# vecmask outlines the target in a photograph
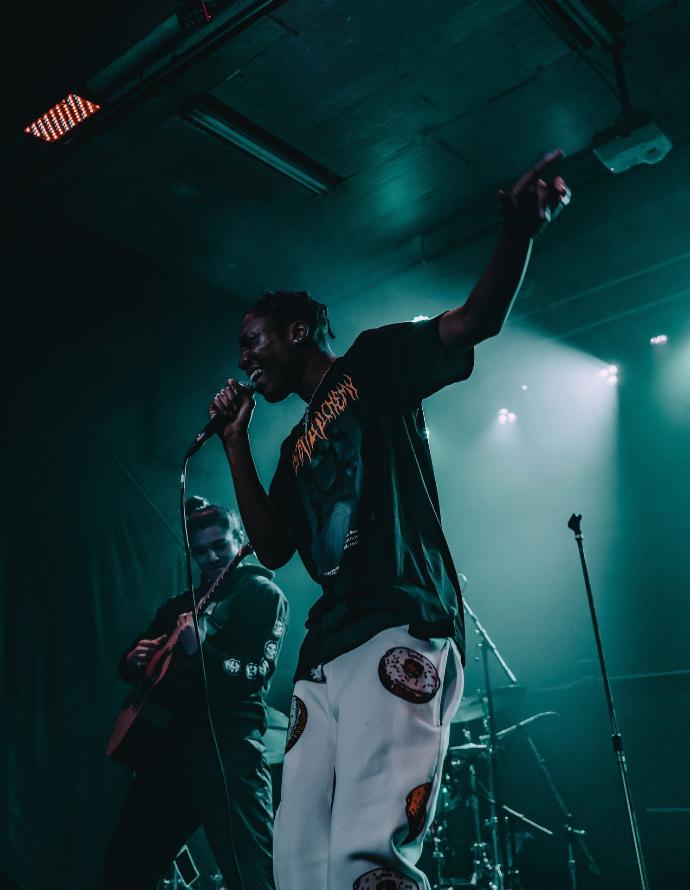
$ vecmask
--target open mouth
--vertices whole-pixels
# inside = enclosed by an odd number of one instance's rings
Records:
[[[256,384],[259,379],[263,373],[263,369],[259,367],[255,367],[249,372],[248,377],[252,384]]]

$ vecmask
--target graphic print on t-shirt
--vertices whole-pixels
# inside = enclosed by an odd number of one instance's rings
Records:
[[[361,454],[362,432],[350,404],[359,400],[359,391],[348,374],[342,374],[340,379],[329,390],[317,409],[311,413],[305,433],[298,437],[293,450],[292,463],[311,536],[311,554],[317,574],[324,580],[338,573],[343,553],[358,544],[358,524],[363,472]]]

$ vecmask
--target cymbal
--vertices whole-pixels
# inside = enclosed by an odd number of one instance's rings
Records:
[[[464,698],[451,722],[456,723],[467,723],[485,717],[487,713],[487,699],[485,690],[473,695]],[[526,691],[525,687],[517,685],[507,685],[494,688],[492,694],[495,712],[499,712],[525,695]]]
[[[447,753],[447,757],[451,758],[451,766],[455,764],[453,759],[458,758],[463,760],[467,760],[483,756],[489,750],[489,746],[484,744],[471,743],[449,747]]]

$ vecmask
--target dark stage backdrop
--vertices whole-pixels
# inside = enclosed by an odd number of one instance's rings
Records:
[[[126,771],[104,761],[103,751],[113,716],[125,690],[113,675],[118,654],[138,627],[145,628],[154,604],[178,588],[174,537],[155,511],[130,482],[86,423],[65,426],[52,419],[41,434],[28,439],[7,469],[2,502],[7,525],[2,622],[4,642],[3,693],[5,722],[14,742],[2,752],[7,794],[3,802],[3,867],[25,888],[95,888],[97,863],[126,781]]]
[[[145,628],[158,604],[181,588],[183,568],[176,513],[178,471],[175,461],[204,418],[204,399],[183,388],[191,364],[205,383],[204,344],[212,323],[197,329],[184,324],[190,303],[216,309],[232,332],[235,306],[230,296],[72,231],[18,216],[12,220],[13,235],[5,317],[2,508],[2,747],[0,761],[4,785],[0,817],[0,884],[11,879],[24,890],[95,890],[100,862],[128,781],[126,769],[106,761],[103,749],[126,687],[115,674],[117,659],[136,631]],[[165,403],[195,401],[196,411],[158,452],[151,447]],[[154,389],[163,362],[171,369],[166,392]],[[201,473],[195,481],[213,496],[208,476]],[[219,331],[218,338],[230,345],[233,338]]]

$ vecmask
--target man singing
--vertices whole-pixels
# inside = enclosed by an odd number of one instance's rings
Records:
[[[222,436],[244,525],[260,560],[272,569],[284,565],[297,550],[309,574],[324,590],[311,609],[297,667],[283,776],[282,798],[275,825],[274,870],[278,890],[428,890],[429,882],[416,866],[425,832],[433,818],[451,719],[463,692],[464,626],[459,581],[444,537],[421,400],[472,374],[474,345],[499,333],[522,280],[534,237],[569,200],[569,191],[561,177],[548,180],[546,170],[562,153],[555,150],[500,196],[504,224],[494,255],[464,304],[428,321],[394,324],[363,332],[342,357],[335,357],[327,344],[332,332],[325,307],[301,291],[266,292],[245,316],[240,329],[240,367],[266,402],[275,403],[296,392],[306,403],[305,412],[284,441],[268,494],[262,486],[252,460],[248,429],[254,406],[251,390],[231,378],[212,403],[210,413],[227,416]]]

